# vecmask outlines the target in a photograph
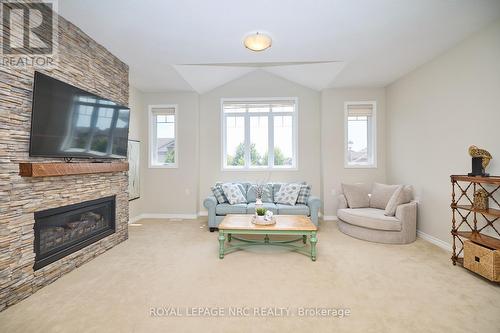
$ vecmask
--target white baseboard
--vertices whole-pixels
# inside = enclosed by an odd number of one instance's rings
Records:
[[[328,216],[326,215],[322,217],[323,221],[335,221],[337,220],[337,216]]]
[[[208,211],[199,211],[198,214],[198,216],[208,216]]]
[[[138,215],[134,217],[129,218],[129,219],[128,223],[131,224],[138,222],[141,218],[142,220],[141,214]]]
[[[418,237],[431,243],[449,252],[451,252],[452,246],[446,242],[443,241],[435,237],[425,233],[419,230],[417,230],[417,235]]]
[[[145,219],[184,219],[191,220],[199,218],[197,214],[173,214],[151,213],[144,213],[130,219],[129,218],[129,223],[134,223],[140,220]]]

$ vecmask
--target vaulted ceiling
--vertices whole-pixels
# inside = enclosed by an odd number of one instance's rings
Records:
[[[189,91],[206,92],[257,69],[267,71],[317,91],[330,87],[385,86],[439,54],[500,16],[500,1],[496,0],[291,0],[284,1],[260,0],[245,1],[225,0],[166,0],[101,0],[97,1],[59,0],[59,13],[72,22],[129,65],[131,84],[143,91]],[[242,43],[244,35],[257,31],[266,32],[273,38],[273,46],[264,52],[252,52],[244,48]]]

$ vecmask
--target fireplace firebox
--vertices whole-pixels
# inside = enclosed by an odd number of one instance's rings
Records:
[[[110,196],[102,198],[71,205],[35,212],[35,223],[34,227],[35,235],[34,245],[35,255],[35,259],[34,270],[39,269],[87,246],[115,232],[115,216],[116,196]]]

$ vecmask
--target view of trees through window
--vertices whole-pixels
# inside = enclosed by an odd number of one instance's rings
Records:
[[[225,167],[256,167],[293,167],[295,163],[294,151],[295,147],[294,133],[295,101],[274,102],[223,103],[224,113],[224,161]]]
[[[245,166],[245,147],[244,143],[240,143],[237,147],[234,155],[227,155],[227,164],[230,166]],[[250,157],[253,165],[262,166],[268,166],[268,152],[261,156],[255,147],[255,144],[250,144]],[[286,158],[281,150],[277,147],[275,147],[274,152],[274,165],[286,165],[291,162],[290,158]]]

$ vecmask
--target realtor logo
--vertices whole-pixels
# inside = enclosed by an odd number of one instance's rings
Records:
[[[55,1],[38,2],[26,1],[2,1],[1,6],[1,25],[2,57],[0,65],[7,66],[24,66],[28,65],[37,66],[44,66],[53,62],[52,56],[54,52],[57,41],[57,15],[54,10]]]

